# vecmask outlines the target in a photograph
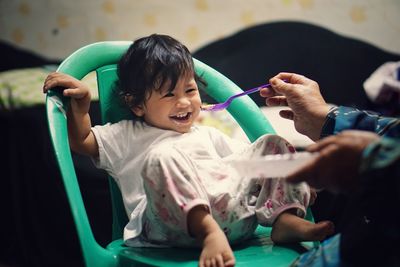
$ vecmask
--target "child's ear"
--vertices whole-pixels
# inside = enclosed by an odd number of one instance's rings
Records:
[[[134,114],[138,117],[142,117],[144,114],[144,110],[142,105],[137,105],[139,106],[132,107],[131,109]]]

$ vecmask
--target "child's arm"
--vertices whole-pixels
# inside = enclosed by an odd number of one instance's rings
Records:
[[[46,93],[50,88],[59,87],[65,88],[63,92],[63,96],[71,97],[70,106],[67,113],[68,134],[70,145],[72,150],[78,153],[93,157],[98,157],[98,145],[93,133],[91,131],[91,122],[89,112],[91,97],[90,91],[88,87],[80,81],[66,74],[54,72],[54,73],[49,74],[44,83],[43,92]]]

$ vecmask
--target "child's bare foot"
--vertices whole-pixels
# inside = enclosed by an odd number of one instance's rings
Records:
[[[278,217],[273,226],[271,234],[271,238],[274,243],[287,243],[291,242],[312,241],[321,241],[329,235],[334,233],[334,226],[332,222],[328,221],[323,221],[316,224],[299,217],[289,212],[284,212]]]
[[[199,261],[199,267],[231,267],[235,265],[235,259],[233,253],[226,236],[217,223],[209,213],[207,208],[201,205],[193,208],[188,215],[188,225],[189,233],[202,243],[202,250]]]
[[[235,266],[235,259],[231,248],[225,235],[219,228],[218,230],[210,233],[204,238],[203,244],[203,248],[200,256],[199,265],[201,267],[210,266],[214,267]]]

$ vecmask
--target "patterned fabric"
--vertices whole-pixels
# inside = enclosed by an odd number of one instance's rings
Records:
[[[331,109],[327,117],[327,121],[330,122],[325,124],[322,130],[321,136],[326,136],[339,133],[344,130],[362,130],[367,131],[374,132],[380,135],[399,138],[400,136],[400,129],[399,125],[400,121],[396,118],[384,117],[376,113],[369,111],[364,111],[353,108],[341,106]]]
[[[258,224],[271,226],[279,214],[289,209],[296,209],[299,216],[304,217],[310,200],[310,194],[308,186],[304,183],[296,184],[288,184],[283,179],[275,178],[263,178],[241,177],[229,163],[232,159],[257,157],[270,154],[294,153],[294,149],[287,141],[276,135],[264,135],[240,153],[232,155],[226,158],[208,157],[206,151],[192,148],[186,150],[176,147],[170,143],[165,143],[149,152],[144,165],[142,175],[148,203],[144,221],[144,235],[147,241],[162,244],[185,246],[195,245],[195,240],[188,235],[187,222],[187,214],[194,206],[202,205],[212,212],[213,217],[227,236],[230,242],[236,243],[249,237],[254,231]]]
[[[141,239],[136,243],[136,238],[142,231],[142,217],[147,205],[147,200],[142,180],[141,173],[146,156],[152,149],[165,143],[180,151],[196,154],[204,158],[220,159],[242,151],[250,144],[247,142],[243,142],[231,138],[214,128],[205,126],[193,126],[190,132],[183,134],[173,131],[153,127],[144,122],[133,122],[128,120],[124,120],[114,124],[98,125],[91,129],[96,138],[99,148],[99,158],[92,158],[97,167],[106,170],[109,175],[113,177],[120,188],[126,212],[129,218],[129,222],[124,229],[124,241],[129,243],[130,246],[143,246]]]

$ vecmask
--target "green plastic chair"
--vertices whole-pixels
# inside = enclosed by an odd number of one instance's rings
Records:
[[[89,267],[128,266],[197,266],[200,249],[183,248],[133,248],[124,246],[122,238],[123,229],[128,220],[123,207],[121,195],[119,189],[113,180],[109,177],[113,211],[112,240],[106,248],[100,246],[95,239],[87,215],[76,175],[69,146],[66,119],[66,112],[69,100],[62,96],[62,92],[55,90],[49,90],[46,99],[46,109],[51,139],[66,191],[76,228],[85,264]],[[131,117],[131,112],[126,108],[121,106],[113,95],[115,93],[112,89],[117,78],[116,71],[116,63],[132,42],[124,41],[98,42],[84,47],[71,54],[59,67],[57,71],[68,74],[80,80],[92,71],[96,71],[97,75],[101,114],[103,123],[114,122]],[[288,247],[274,245],[269,239],[271,228],[259,226],[251,239],[239,245],[233,247],[238,266],[276,266],[288,266],[300,254],[316,244],[312,243],[305,243]],[[254,102],[247,96],[233,101],[228,109],[252,142],[265,133],[275,133],[275,131]],[[242,91],[239,87],[220,73],[203,63],[195,59],[195,69],[198,75],[202,76],[208,84],[206,92],[217,101],[223,101],[231,95]],[[309,219],[312,220],[311,213],[308,213]]]

